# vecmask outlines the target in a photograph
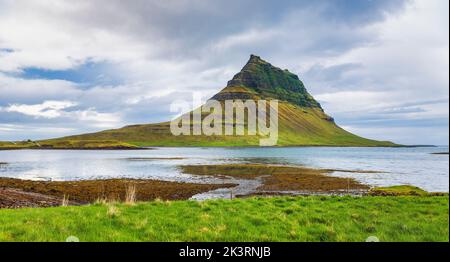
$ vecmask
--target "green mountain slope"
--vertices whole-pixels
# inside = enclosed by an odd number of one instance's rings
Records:
[[[397,146],[393,143],[384,141],[377,141],[363,138],[350,133],[339,127],[329,115],[325,114],[319,103],[309,94],[303,84],[296,75],[273,66],[257,56],[252,55],[243,69],[230,80],[225,88],[213,97],[214,100],[222,101],[233,99],[268,99],[279,99],[279,133],[278,146]],[[173,136],[170,131],[170,122],[128,126],[119,129],[109,130],[96,133],[73,136],[58,139],[39,141],[41,145],[60,147],[67,145],[76,144],[80,141],[117,141],[137,146],[254,146],[259,145],[260,136],[184,136]]]

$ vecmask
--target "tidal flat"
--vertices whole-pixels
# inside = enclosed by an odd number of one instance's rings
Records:
[[[168,200],[179,200],[188,199],[194,195],[219,188],[224,188],[236,186],[232,184],[200,184],[138,179],[117,179],[95,180],[69,181],[38,181],[4,178],[0,178],[0,208],[41,207],[59,206],[63,204],[64,199],[68,200],[67,205],[85,205],[99,201],[114,202],[122,202],[126,201],[127,194],[133,191],[133,195],[134,201],[148,201],[157,199]]]
[[[115,179],[68,181],[38,181],[7,178],[0,178],[0,207],[40,207],[57,206],[61,204],[63,199],[69,199],[68,205],[79,205],[92,203],[99,200],[116,201],[125,201],[128,188],[133,187],[136,201],[147,201],[156,199],[171,200],[184,200],[193,197],[200,200],[202,194],[213,195],[216,190],[234,193],[237,198],[260,194],[269,195],[276,195],[285,194],[289,195],[304,194],[310,195],[319,194],[362,194],[367,192],[370,187],[348,178],[342,178],[329,176],[330,170],[322,170],[303,167],[269,165],[261,164],[227,164],[225,165],[186,165],[178,166],[182,173],[197,176],[209,176],[224,180],[220,182],[199,184],[141,179]],[[220,198],[228,198],[224,196]]]
[[[128,187],[136,187],[136,201],[147,201],[159,198],[165,200],[207,199],[257,196],[297,195],[356,195],[361,196],[370,194],[385,195],[422,195],[422,191],[431,193],[448,192],[448,157],[432,155],[432,153],[447,152],[449,147],[387,148],[344,148],[324,147],[320,148],[306,147],[288,148],[153,148],[149,150],[14,150],[0,151],[0,174],[3,206],[22,207],[35,207],[60,205],[65,198],[68,204],[88,204],[99,199],[124,200]],[[402,186],[402,188],[392,188],[392,186]],[[13,199],[18,199],[15,205]]]
[[[344,178],[329,176],[334,170],[315,169],[297,166],[270,165],[262,164],[226,164],[222,165],[190,165],[180,166],[181,172],[193,175],[210,176],[221,178],[227,181],[234,181],[228,179],[233,177],[236,181],[255,180],[259,180],[261,183],[246,195],[260,194],[271,195],[269,194],[277,195],[285,193],[288,194],[306,194],[310,195],[319,194],[361,194],[366,192],[371,188],[367,185],[362,184],[351,178]]]

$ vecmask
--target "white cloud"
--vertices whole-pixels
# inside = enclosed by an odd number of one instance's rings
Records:
[[[9,124],[0,124],[0,131],[7,132],[12,132],[17,130],[17,126]]]
[[[378,36],[371,44],[355,48],[339,56],[321,61],[322,69],[331,68],[341,65],[354,64],[359,66],[342,72],[337,80],[318,78],[311,81],[317,92],[316,97],[324,102],[324,107],[351,129],[364,136],[371,136],[370,128],[376,130],[383,129],[382,135],[387,139],[391,137],[398,137],[399,130],[406,130],[410,128],[411,136],[415,135],[417,140],[425,140],[418,130],[407,126],[391,131],[385,128],[383,120],[395,120],[406,125],[416,122],[417,124],[427,120],[440,119],[440,126],[433,129],[441,135],[437,136],[434,143],[448,143],[448,136],[443,142],[441,134],[448,132],[448,121],[449,109],[449,54],[448,1],[432,0],[418,0],[410,2],[403,14],[388,16],[385,21],[368,26],[365,30]],[[369,128],[366,126],[369,119],[378,119]],[[429,143],[434,138],[426,138]],[[426,131],[432,131],[431,127]]]
[[[14,51],[2,54],[0,66],[0,71],[15,72],[27,67],[33,67],[57,70],[71,69],[84,63],[88,60],[97,61],[107,60],[112,61],[132,61],[151,54],[153,46],[149,43],[144,43],[123,35],[118,32],[98,26],[88,26],[79,20],[81,13],[93,7],[88,2],[76,1],[22,1],[5,1],[2,5],[3,10],[0,19],[0,48],[10,48]]]
[[[367,1],[371,8],[364,10],[340,10],[341,6],[332,1],[287,1],[283,5],[270,1],[253,0],[241,1],[133,1],[133,4],[113,0],[83,1],[0,0],[0,106],[16,105],[14,112],[0,112],[0,123],[5,124],[33,124],[36,117],[49,127],[70,127],[76,133],[123,125],[133,123],[142,123],[165,120],[170,116],[169,103],[196,90],[211,95],[220,90],[241,67],[250,53],[258,54],[274,64],[299,74],[309,91],[323,101],[325,109],[340,122],[364,135],[370,133],[360,125],[367,125],[368,119],[396,119],[400,121],[416,121],[448,117],[448,49],[448,1],[436,0],[412,0],[405,10],[399,1]],[[25,68],[34,67],[43,70],[76,70],[87,62],[112,65],[102,75],[108,79],[108,74],[121,79],[120,83],[104,85],[93,84],[87,87],[69,81],[42,79],[26,79],[20,72]],[[46,101],[70,101],[77,103],[76,108],[41,108]],[[381,128],[383,124],[374,121],[371,125],[374,129]],[[383,140],[396,135],[385,131]],[[439,101],[433,104],[425,101]]]
[[[68,81],[60,80],[36,79],[25,79],[17,77],[9,76],[0,72],[0,104],[19,103],[37,103],[46,100],[64,100],[77,97],[82,93],[74,83]]]
[[[64,113],[63,109],[73,107],[77,105],[77,103],[70,101],[46,101],[41,104],[30,105],[20,104],[13,104],[7,107],[0,110],[8,112],[15,112],[20,113],[38,118],[54,118],[61,117]]]
[[[0,112],[14,112],[33,117],[37,119],[44,118],[48,119],[61,118],[65,118],[74,121],[84,122],[84,123],[95,127],[104,128],[111,128],[122,122],[120,113],[105,113],[97,112],[94,107],[83,110],[77,110],[67,111],[67,109],[77,106],[77,103],[72,101],[44,101],[43,103],[30,105],[24,104],[13,104],[3,108],[0,107]]]
[[[67,133],[75,131],[76,130],[72,128],[56,127],[46,127],[30,125],[20,125],[4,124],[0,124],[0,131],[11,132],[32,132],[47,133],[56,134]]]
[[[408,126],[400,127],[396,126],[392,127],[387,126],[387,127],[382,126],[376,127],[371,126],[369,127],[342,126],[347,130],[354,133],[359,134],[364,134],[368,138],[380,140],[386,140],[386,134],[389,134],[389,141],[394,141],[401,144],[412,145],[448,145],[448,133],[446,130],[438,129],[432,126],[422,125],[424,126]],[[418,136],[420,136],[420,140],[418,143]]]
[[[96,127],[103,128],[111,128],[117,126],[122,120],[120,114],[116,113],[100,113],[96,111],[95,112],[95,108],[88,108],[90,109],[80,111],[76,111],[68,113],[65,113],[65,115],[71,117],[80,121],[85,122],[91,123],[91,125]]]
[[[251,29],[248,31],[242,32],[232,35],[226,36],[218,41],[212,45],[212,49],[217,52],[221,52],[221,51],[236,47],[243,46],[255,45],[259,43],[269,41],[275,37],[279,37],[280,36],[278,31],[270,29]]]
[[[34,139],[37,137],[44,137],[51,138],[70,135],[77,131],[77,128],[67,127],[62,127],[48,126],[37,124],[30,124],[28,123],[24,125],[10,124],[0,124],[0,140],[11,140],[10,137],[15,136],[14,140],[17,141],[30,139]]]
[[[360,78],[365,86],[359,87],[374,90],[403,91],[404,99],[425,99],[439,95],[448,97],[449,61],[449,43],[448,12],[449,2],[438,0],[417,0],[410,3],[403,14],[390,16],[385,21],[368,26],[366,30],[378,36],[374,42],[368,45],[353,49],[334,59],[327,61],[329,65],[357,63],[362,66],[352,71],[348,77]]]

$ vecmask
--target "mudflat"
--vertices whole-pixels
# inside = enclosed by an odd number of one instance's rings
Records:
[[[72,181],[38,181],[24,180],[9,178],[0,178],[0,208],[36,207],[57,206],[61,205],[64,198],[69,199],[70,204],[85,204],[92,203],[98,200],[117,201],[124,201],[127,193],[130,187],[134,187],[136,201],[148,201],[157,199],[168,200],[185,200],[197,194],[220,188],[233,187],[233,184],[200,184],[162,181],[154,180],[122,179],[94,180]]]
[[[262,179],[262,185],[258,187],[255,194],[262,193],[267,194],[272,193],[276,195],[283,191],[293,191],[306,192],[311,194],[322,193],[330,194],[337,193],[344,193],[365,192],[371,187],[360,183],[353,179],[329,176],[334,170],[315,169],[295,166],[285,166],[258,164],[225,164],[223,165],[190,165],[180,166],[181,171],[188,174],[213,176],[221,178],[230,177],[244,179]]]
[[[0,188],[0,208],[10,208],[33,207],[45,207],[58,206],[62,204],[62,200],[57,197],[36,193],[23,191],[23,190],[11,188]],[[77,203],[72,202],[71,205],[76,205]]]

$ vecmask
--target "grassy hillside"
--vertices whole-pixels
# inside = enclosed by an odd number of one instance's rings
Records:
[[[83,241],[302,241],[349,241],[364,242],[368,237],[375,236],[382,242],[393,241],[449,241],[449,196],[434,197],[322,197],[307,197],[254,198],[229,200],[218,200],[201,202],[191,201],[157,201],[133,205],[117,204],[99,204],[90,206],[4,210],[0,210],[0,241],[64,241],[70,236],[74,236]]]
[[[104,140],[94,139],[73,140],[69,139],[54,139],[56,140],[38,141],[29,141],[7,142],[0,142],[0,149],[64,149],[139,149],[136,145],[109,139]]]
[[[320,108],[303,107],[297,106],[287,102],[279,102],[279,133],[278,146],[395,146],[392,142],[377,141],[363,138],[350,133],[341,128],[328,116]],[[243,136],[173,136],[170,131],[170,122],[155,124],[130,126],[119,129],[111,130],[95,133],[69,137],[60,139],[44,141],[46,143],[57,143],[61,141],[71,140],[75,141],[80,140],[116,140],[139,146],[258,146],[260,137],[247,135]]]
[[[350,133],[342,129],[335,123],[333,118],[325,114],[319,103],[310,95],[298,77],[288,71],[275,67],[258,57],[253,55],[243,69],[228,82],[227,87],[211,98],[222,103],[226,100],[261,100],[279,100],[279,133],[278,146],[397,146],[393,143],[384,141],[377,141],[363,138]],[[39,141],[40,145],[45,145],[49,148],[65,148],[84,147],[87,140],[89,145],[99,148],[108,147],[114,148],[114,143],[119,143],[118,147],[149,146],[259,146],[260,136],[185,136],[173,136],[170,131],[170,122],[129,126],[118,129],[43,141]],[[223,125],[234,125],[228,121]],[[109,141],[104,143],[97,141]]]

